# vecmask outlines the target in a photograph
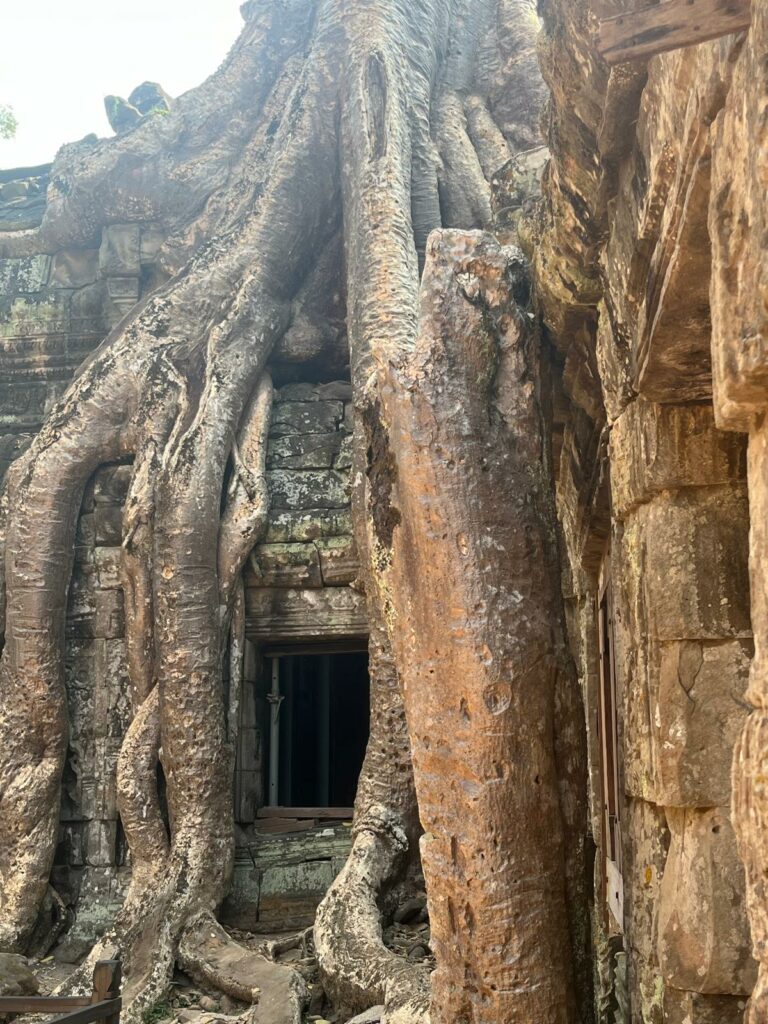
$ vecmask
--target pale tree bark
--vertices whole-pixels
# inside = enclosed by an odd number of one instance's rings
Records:
[[[265,520],[264,453],[271,390],[264,371],[272,350],[300,360],[344,339],[344,312],[334,296],[346,296],[348,337],[357,415],[355,516],[371,622],[372,730],[355,812],[353,853],[318,914],[315,937],[325,985],[340,1005],[352,1009],[384,1001],[390,1021],[416,1020],[426,1014],[428,979],[384,948],[380,919],[387,893],[416,855],[418,828],[408,734],[415,743],[423,821],[433,837],[425,846],[438,961],[433,1011],[436,1020],[489,1020],[492,1005],[507,1019],[575,1019],[570,946],[564,904],[566,877],[562,815],[570,838],[582,828],[573,784],[581,769],[566,727],[554,738],[555,676],[563,645],[552,586],[556,546],[544,476],[526,536],[545,546],[541,595],[522,593],[525,614],[506,623],[518,640],[505,640],[495,622],[487,625],[489,651],[514,671],[507,685],[522,717],[499,738],[480,730],[477,773],[497,755],[519,784],[505,804],[464,793],[469,821],[485,800],[489,814],[480,842],[501,848],[530,884],[519,920],[508,921],[509,903],[475,891],[464,902],[488,917],[467,928],[476,961],[450,984],[449,932],[462,926],[445,918],[432,850],[464,835],[456,779],[447,781],[442,819],[425,784],[423,721],[436,696],[429,678],[415,680],[413,658],[401,628],[408,566],[398,561],[432,517],[452,511],[418,501],[415,465],[426,453],[386,442],[387,424],[413,396],[401,360],[417,347],[419,275],[430,232],[441,227],[491,227],[490,180],[509,155],[534,143],[542,88],[534,60],[535,15],[528,0],[273,0],[245,5],[245,31],[220,71],[161,118],[151,119],[115,140],[64,149],[54,170],[46,217],[38,235],[0,239],[3,254],[94,243],[104,223],[156,220],[167,234],[159,262],[170,279],[115,329],[84,367],[7,483],[3,498],[5,640],[0,675],[0,947],[23,947],[47,885],[56,838],[60,783],[68,739],[63,667],[64,620],[78,510],[86,481],[104,462],[133,459],[133,477],[124,516],[123,578],[133,714],[117,767],[119,804],[134,867],[130,891],[113,930],[91,956],[116,946],[123,959],[129,1024],[163,993],[175,964],[241,998],[254,998],[268,964],[232,943],[214,917],[231,878],[234,850],[231,773],[242,623],[240,569]],[[467,699],[476,715],[495,668],[475,665],[479,611],[465,602],[471,641],[446,634],[445,667],[469,668]],[[513,374],[507,402],[528,419],[508,442],[510,466],[518,466],[517,445],[539,454],[546,442]],[[503,591],[526,577],[531,555],[510,525],[499,525],[520,565],[485,559]],[[302,987],[287,973],[275,1004],[260,1006],[260,1020],[272,1020],[277,1002],[298,1018]],[[495,524],[458,505],[455,522],[467,517],[466,545],[479,552]],[[446,586],[467,561],[460,547],[434,550]],[[466,388],[476,354],[456,349],[450,369]],[[502,810],[533,816],[530,836],[502,828]],[[399,474],[410,487],[396,500],[410,503],[411,524],[397,510],[391,493]],[[527,623],[540,621],[542,600],[553,615],[535,647]],[[169,821],[163,819],[156,781],[159,757],[167,784]],[[454,863],[444,881],[457,908],[462,874]],[[492,503],[484,514],[503,520],[503,509]],[[550,847],[538,851],[546,821]]]
[[[559,673],[578,694],[567,656],[558,568],[555,510],[535,334],[514,299],[525,273],[521,254],[502,250],[490,236],[445,233],[432,236],[422,288],[420,331],[415,345],[382,367],[381,402],[368,416],[369,448],[379,453],[374,472],[389,461],[386,499],[371,514],[379,561],[388,563],[381,576],[397,663],[402,673],[420,814],[426,833],[421,845],[437,968],[432,980],[432,1021],[575,1021],[580,1019],[567,901],[578,887],[580,852],[572,850],[574,888],[566,883],[565,824],[583,828],[585,789],[558,786],[559,768],[583,784],[584,752],[580,744],[556,736],[556,692]],[[581,925],[577,914],[571,924],[576,936]]]

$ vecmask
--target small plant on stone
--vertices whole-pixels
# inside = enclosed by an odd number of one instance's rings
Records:
[[[155,1024],[172,1016],[172,1008],[170,1003],[166,1000],[159,1000],[143,1012],[141,1019],[143,1024]]]

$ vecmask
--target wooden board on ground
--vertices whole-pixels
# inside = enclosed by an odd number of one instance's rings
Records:
[[[749,28],[751,16],[750,0],[665,0],[661,3],[633,10],[602,20],[599,26],[597,50],[608,64],[648,58],[659,53],[692,45]]]
[[[276,834],[307,831],[317,826],[318,822],[317,819],[310,818],[306,819],[289,818],[267,818],[259,820],[256,824],[256,830],[258,834]]]
[[[330,820],[331,819],[351,820],[353,813],[353,808],[339,807],[287,807],[274,806],[270,807],[262,807],[257,810],[257,818],[264,818],[301,819],[309,818]]]

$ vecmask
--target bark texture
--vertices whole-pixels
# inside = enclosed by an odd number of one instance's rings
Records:
[[[432,1021],[574,1021],[578,1019],[566,905],[563,811],[559,799],[555,733],[555,690],[565,646],[557,557],[556,521],[539,375],[537,339],[514,292],[525,285],[525,269],[520,251],[502,250],[491,236],[444,232],[430,240],[421,299],[421,328],[415,348],[391,369],[382,418],[370,424],[372,443],[387,447],[393,459],[391,505],[377,508],[374,519],[381,550],[391,549],[391,566],[386,573],[391,629],[403,677],[420,813],[425,830],[422,849],[437,967],[432,984]]]
[[[87,362],[5,488],[5,647],[0,665],[0,947],[23,947],[44,894],[53,857],[67,730],[63,669],[64,617],[78,509],[86,481],[104,461],[131,460],[133,479],[124,516],[123,575],[133,714],[119,763],[119,806],[134,864],[131,890],[107,943],[123,955],[129,1024],[163,992],[175,962],[240,998],[255,998],[265,964],[230,941],[213,916],[229,885],[234,851],[231,773],[242,620],[239,573],[265,518],[264,451],[271,390],[264,370],[272,350],[300,359],[320,353],[344,331],[326,295],[346,285],[351,366],[358,420],[356,517],[371,619],[373,729],[356,808],[353,854],[319,912],[315,936],[326,985],[350,1009],[385,1001],[389,1020],[414,1020],[426,1013],[426,979],[386,951],[381,936],[382,896],[414,853],[418,828],[400,675],[406,683],[409,732],[414,742],[439,966],[432,1005],[434,1020],[576,1020],[565,905],[563,819],[579,834],[578,807],[566,798],[576,762],[560,743],[560,788],[553,723],[557,674],[562,654],[561,615],[554,593],[556,543],[532,341],[510,306],[509,259],[491,243],[452,235],[437,242],[419,337],[419,271],[433,229],[491,227],[491,179],[514,152],[534,145],[541,87],[534,56],[535,15],[530,0],[271,0],[244,5],[245,29],[220,71],[161,117],[93,147],[68,146],[58,158],[37,245],[86,244],[112,221],[153,220],[166,234],[160,261],[168,279],[117,327]],[[438,673],[467,673],[463,698],[452,675],[452,701],[433,754],[426,735],[440,690],[414,663],[422,654]],[[449,721],[466,744],[467,762],[437,801],[432,770],[453,771],[461,759],[445,748]],[[443,610],[453,618],[448,649],[439,657],[432,649]],[[445,610],[429,603],[426,581],[456,590]],[[28,233],[0,241],[0,251],[18,254],[31,245]],[[301,987],[290,979],[281,1003],[298,1015]],[[436,336],[454,312],[469,334],[448,330],[442,352]],[[430,463],[428,414],[446,454]],[[444,849],[441,835],[463,835],[473,821],[469,846]],[[164,821],[157,789],[158,761],[167,783],[168,821]],[[511,836],[501,819],[519,810],[527,830]],[[450,946],[463,926],[475,952]],[[452,544],[432,531],[450,518]],[[418,550],[425,575],[413,577]]]

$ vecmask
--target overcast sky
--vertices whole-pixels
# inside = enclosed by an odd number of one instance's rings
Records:
[[[0,169],[49,162],[62,143],[76,140],[92,132],[100,136],[113,134],[104,114],[103,97],[108,94],[127,96],[143,80],[157,81],[174,97],[198,84],[219,66],[242,26],[239,0],[2,0],[2,48],[0,59],[0,104],[12,105],[20,125],[15,140],[0,142]]]

